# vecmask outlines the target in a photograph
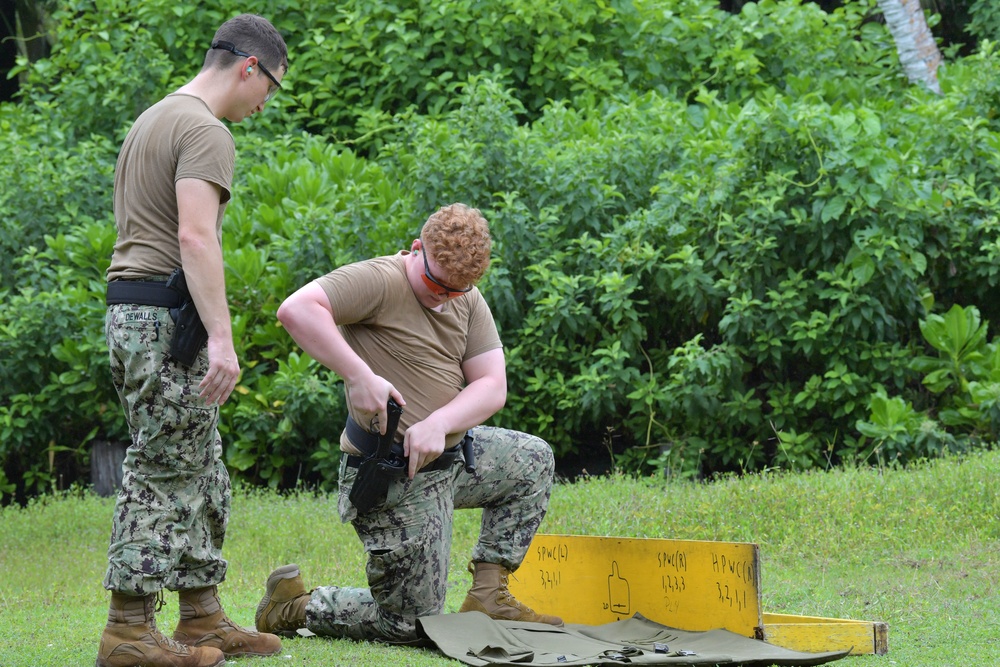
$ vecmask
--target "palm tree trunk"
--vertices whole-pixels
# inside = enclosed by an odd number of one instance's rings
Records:
[[[877,0],[886,21],[887,26],[895,42],[904,71],[911,83],[922,83],[936,93],[940,93],[940,88],[935,71],[942,61],[942,56],[929,29],[919,0]]]

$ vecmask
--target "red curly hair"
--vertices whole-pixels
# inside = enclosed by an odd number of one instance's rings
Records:
[[[421,229],[421,240],[425,250],[448,276],[454,286],[474,285],[482,278],[490,264],[491,239],[487,222],[479,210],[460,203],[455,203],[439,209],[428,218]]]

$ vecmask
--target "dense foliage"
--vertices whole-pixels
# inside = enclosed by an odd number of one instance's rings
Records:
[[[992,295],[999,280],[1000,121],[996,118],[1000,54],[988,40],[971,56],[953,59],[938,73],[945,91],[940,97],[903,80],[892,41],[864,1],[827,13],[810,3],[763,0],[731,16],[704,0],[552,1],[436,0],[407,4],[350,0],[338,3],[261,4],[289,42],[291,70],[265,114],[235,127],[239,170],[224,230],[227,285],[244,376],[222,413],[226,460],[236,476],[275,487],[334,484],[344,404],[338,378],[301,353],[274,318],[283,297],[334,266],[405,246],[430,211],[461,200],[484,210],[496,239],[494,264],[481,286],[493,307],[507,348],[510,396],[494,422],[545,436],[559,456],[611,448],[626,469],[694,475],[775,467],[803,469],[850,460],[907,461],[993,442],[1000,427],[1000,347],[987,330],[1000,313]],[[0,494],[24,495],[84,478],[93,441],[128,438],[107,368],[103,329],[104,274],[114,241],[111,182],[118,144],[137,113],[196,72],[213,28],[243,7],[225,1],[208,10],[163,1],[71,0],[61,5],[52,58],[23,68],[29,81],[19,102],[0,106],[0,376]],[[983,2],[981,25],[996,20]]]

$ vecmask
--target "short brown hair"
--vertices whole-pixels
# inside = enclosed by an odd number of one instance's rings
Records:
[[[220,26],[213,37],[212,44],[222,41],[232,43],[236,49],[255,56],[268,70],[288,72],[288,60],[287,47],[281,35],[267,19],[255,14],[242,14],[228,20]],[[210,48],[207,52],[203,68],[224,67],[235,61],[238,57],[225,50]]]
[[[446,272],[453,286],[460,287],[477,283],[485,273],[490,264],[491,240],[487,222],[479,210],[459,202],[443,207],[430,216],[422,227],[421,236],[422,244],[442,270]]]

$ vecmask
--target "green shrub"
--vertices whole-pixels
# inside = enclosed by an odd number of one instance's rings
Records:
[[[1000,40],[1000,8],[988,0],[974,0],[968,10],[971,19],[965,30],[982,41],[987,40],[995,42]]]
[[[42,250],[44,236],[66,230],[81,220],[102,215],[109,208],[116,148],[106,137],[94,135],[74,146],[67,145],[66,138],[57,127],[50,126],[42,114],[30,112],[12,103],[1,103],[0,108],[0,177],[5,185],[0,190],[0,285],[14,286],[15,259],[32,248]],[[22,275],[31,278],[30,266]]]
[[[858,442],[858,454],[868,458],[876,456],[881,460],[907,461],[967,449],[972,446],[996,441],[1000,424],[998,406],[1000,395],[1000,344],[986,341],[988,325],[980,321],[979,309],[955,305],[944,315],[930,314],[920,325],[923,336],[936,355],[922,355],[912,360],[911,367],[922,375],[922,383],[932,394],[942,396],[923,411],[900,396],[889,397],[883,387],[875,392],[868,404],[869,418],[857,421],[857,429],[864,437]],[[873,443],[869,452],[867,439]]]
[[[995,113],[1000,55],[988,41],[977,53],[950,61],[939,72],[942,96],[908,87],[884,26],[865,20],[873,2],[852,3],[828,14],[812,3],[761,1],[731,16],[709,1],[647,0],[596,4],[567,0],[544,6],[471,0],[397,6],[352,0],[338,5],[261,5],[289,41],[291,70],[269,110],[236,129],[238,168],[223,233],[228,291],[243,377],[221,414],[227,460],[235,476],[276,487],[333,484],[345,410],[339,380],[302,355],[274,317],[285,296],[338,265],[404,248],[439,205],[461,200],[484,210],[495,239],[494,264],[482,283],[508,351],[509,403],[493,422],[537,433],[550,441],[559,457],[610,447],[621,467],[693,477],[730,471],[827,467],[849,459],[909,461],[995,441],[1000,420],[1000,355],[985,326],[999,317],[1000,238],[996,207],[1000,185],[1000,127]],[[198,70],[208,32],[243,7],[224,3],[206,11],[155,0],[137,7],[118,1],[72,0],[61,5],[53,57],[24,70],[29,80],[21,102],[0,107],[0,201],[0,353],[0,494],[27,494],[69,482],[85,468],[90,440],[128,437],[107,374],[103,335],[103,277],[115,235],[109,207],[116,147],[135,114]],[[966,323],[967,349],[953,327]]]
[[[282,122],[266,114],[247,123],[271,136],[302,129],[342,141],[360,141],[364,152],[378,149],[381,121],[411,109],[423,115],[441,115],[468,78],[490,74],[515,92],[525,119],[536,119],[552,101],[569,101],[592,108],[633,90],[652,90],[689,100],[702,86],[725,99],[744,100],[773,87],[798,92],[818,81],[836,79],[838,86],[884,84],[894,53],[883,32],[864,23],[870,3],[853,3],[829,15],[811,3],[750,2],[737,17],[724,12],[711,0],[669,0],[601,3],[573,0],[543,3],[478,0],[422,0],[404,7],[388,1],[350,0],[335,5],[264,3],[253,10],[270,18],[289,44],[289,82],[271,105],[284,111]],[[194,75],[201,64],[210,35],[223,20],[246,9],[228,0],[209,8],[154,0],[135,6],[120,0],[67,0],[53,15],[56,25],[51,59],[30,65],[21,59],[16,70],[30,74],[23,94],[48,113],[72,135],[117,134],[144,108]]]
[[[142,111],[160,98],[173,72],[174,62],[157,44],[155,34],[131,13],[128,2],[110,0],[100,3],[87,0],[73,0],[62,4],[51,16],[56,26],[52,37],[54,41],[50,58],[30,64],[21,56],[13,73],[24,71],[28,75],[23,81],[20,94],[28,105],[46,117],[46,121],[59,129],[60,139],[70,145],[93,135],[124,138],[124,130]]]
[[[127,440],[118,400],[111,384],[103,329],[105,284],[104,279],[114,241],[114,229],[104,222],[82,222],[67,235],[45,236],[46,249],[36,254],[33,249],[20,258],[15,282],[18,286],[0,304],[0,375],[5,379],[0,394],[0,459],[6,478],[15,483],[21,493],[34,493],[62,488],[86,475],[89,463],[89,443],[96,437]],[[15,490],[0,477],[0,491],[11,493]]]
[[[287,361],[278,359],[275,371],[261,372],[262,367],[249,363],[238,389],[223,430],[226,438],[226,462],[251,483],[266,484],[272,488],[288,488],[303,482],[326,489],[335,488],[339,461],[339,441],[346,414],[340,382],[334,375],[307,357],[292,352]]]

